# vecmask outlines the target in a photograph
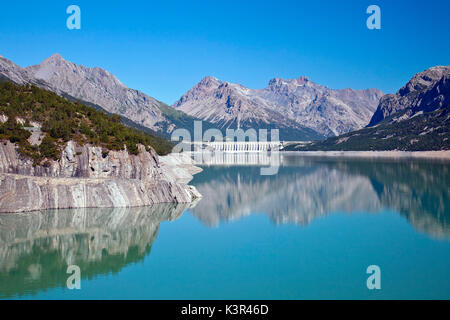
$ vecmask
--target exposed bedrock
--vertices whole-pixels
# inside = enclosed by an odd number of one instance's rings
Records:
[[[191,173],[196,171],[193,165],[187,163],[175,169],[171,167],[180,163],[169,161],[161,167],[158,155],[152,150],[148,151],[141,145],[139,155],[133,155],[125,151],[110,151],[104,154],[101,148],[88,145],[80,147],[70,140],[62,152],[60,161],[50,161],[45,165],[33,166],[32,160],[21,156],[18,152],[15,145],[8,142],[0,144],[0,212],[20,212],[47,209],[78,208],[89,207],[134,207],[143,206],[159,203],[189,203],[201,196],[193,186],[189,186],[187,177],[192,177]],[[176,155],[168,155],[169,159]]]

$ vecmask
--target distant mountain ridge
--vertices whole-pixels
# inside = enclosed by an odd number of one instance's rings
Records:
[[[332,136],[358,129],[366,126],[376,108],[383,93],[377,89],[357,90],[349,89],[333,90],[315,83],[305,77],[287,80],[278,78],[271,79],[266,89],[250,89],[244,86],[227,82],[223,82],[213,77],[205,77],[176,102],[173,107],[190,115],[216,124],[222,128],[245,128],[270,126],[282,129],[288,128],[299,132],[298,136],[308,140]]]
[[[107,71],[97,67],[93,68],[88,68],[65,60],[58,54],[54,54],[39,65],[31,66],[24,69],[35,78],[43,80],[62,91],[67,93],[76,98],[82,99],[101,106],[107,111],[125,116],[142,125],[158,131],[158,123],[166,121],[159,107],[161,102],[137,90],[130,89],[123,84],[112,74]]]
[[[394,95],[390,94],[383,97],[367,128],[362,129],[305,146],[295,145],[288,146],[284,150],[300,150],[304,151],[313,150],[341,150],[345,151],[388,150],[415,151],[450,150],[450,66],[437,66],[416,74],[409,82]]]
[[[137,90],[128,88],[111,73],[98,67],[90,68],[67,61],[56,53],[37,65],[23,68],[0,56],[0,80],[7,80],[19,84],[29,83],[54,92],[72,100],[78,100],[101,109],[109,113],[118,114],[134,127],[143,128],[168,136],[177,128],[187,129],[192,133],[194,120],[203,120],[203,130],[216,127],[223,131],[228,128],[280,129],[280,140],[319,140],[361,128],[368,124],[382,94],[378,89],[357,90],[349,89],[333,90],[310,81],[307,77],[288,80],[273,78],[265,89],[250,89],[238,84],[224,82],[212,77],[206,77],[184,95],[174,104],[172,108],[160,101]]]
[[[137,90],[131,89],[124,85],[111,73],[98,67],[89,68],[67,61],[58,54],[54,54],[40,64],[23,68],[0,55],[0,81],[11,81],[19,85],[28,84],[33,84],[56,93],[72,100],[78,100],[101,109],[109,113],[120,114],[128,125],[142,129],[142,128],[168,136],[176,128],[185,128],[189,130],[193,128],[193,122],[197,119],[177,110],[173,110],[164,103]],[[205,127],[211,126],[205,122]]]

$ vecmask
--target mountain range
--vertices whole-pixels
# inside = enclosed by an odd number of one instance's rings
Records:
[[[40,64],[24,68],[5,58],[0,55],[0,81],[11,81],[19,85],[30,84],[52,91],[71,100],[78,100],[88,105],[93,106],[104,111],[122,116],[125,124],[145,130],[149,130],[167,136],[177,127],[191,129],[195,120],[198,120],[172,108],[160,101],[138,90],[130,89],[122,83],[111,73],[98,67],[90,68],[75,64],[64,59],[58,54],[54,54]]]
[[[395,94],[386,95],[380,99],[380,103],[367,128],[330,138],[324,141],[313,143],[305,146],[295,145],[288,146],[285,150],[301,150],[305,151],[318,150],[354,150],[358,151],[373,150],[394,150],[409,151],[450,150],[450,66],[436,66],[417,74],[403,87]]]
[[[72,100],[77,100],[110,113],[119,114],[127,124],[142,129],[146,129],[169,136],[175,128],[184,128],[192,132],[194,120],[203,120],[203,130],[214,127],[224,130],[228,128],[280,129],[281,140],[317,140],[359,129],[367,125],[383,94],[378,89],[358,90],[347,89],[333,90],[315,83],[304,77],[288,80],[277,78],[271,80],[265,89],[250,89],[238,84],[222,82],[212,77],[206,77],[180,98],[172,107],[138,90],[129,88],[117,79],[113,74],[99,67],[90,68],[67,61],[57,53],[37,65],[23,68],[0,55],[0,81],[11,81],[17,84],[32,84],[56,93]]]
[[[129,88],[109,72],[98,67],[88,68],[65,60],[57,53],[37,65],[23,68],[0,55],[0,81],[11,81],[17,84],[32,84],[72,100],[77,100],[107,112],[120,115],[125,124],[147,131],[156,132],[168,137],[177,128],[187,129],[192,133],[195,120],[203,120],[203,130],[211,128],[226,129],[280,129],[280,140],[291,141],[315,141],[305,146],[291,145],[287,150],[439,150],[449,148],[450,66],[437,66],[416,74],[410,81],[395,94],[384,95],[380,90],[374,89],[359,90],[347,89],[334,90],[316,83],[304,76],[296,79],[272,78],[265,89],[251,89],[239,84],[221,81],[213,77],[205,77],[171,106],[164,103],[138,90]]]
[[[241,85],[221,81],[213,77],[205,77],[176,102],[173,107],[190,115],[213,123],[223,129],[230,128],[279,128],[283,140],[315,140],[326,137],[334,136],[361,128],[367,125],[376,108],[383,93],[378,89],[356,90],[350,89],[336,90],[314,83],[306,77],[288,80],[277,78],[270,80],[268,86],[263,89],[250,89]]]

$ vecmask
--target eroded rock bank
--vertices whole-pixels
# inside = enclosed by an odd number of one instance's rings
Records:
[[[92,207],[102,208],[113,207],[134,207],[145,206],[157,203],[190,203],[201,196],[193,186],[186,185],[194,173],[199,170],[187,162],[174,169],[180,163],[169,160],[177,155],[169,155],[162,166],[158,155],[152,150],[146,151],[144,146],[139,146],[139,155],[131,155],[126,151],[115,151],[103,152],[102,148],[89,145],[79,146],[74,141],[69,141],[62,152],[60,160],[56,161],[47,161],[45,165],[39,165],[33,166],[32,160],[21,156],[18,152],[16,145],[9,142],[1,142],[0,147],[0,212],[21,212],[48,209],[79,208]]]

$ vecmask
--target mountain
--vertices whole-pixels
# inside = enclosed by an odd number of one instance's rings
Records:
[[[279,109],[290,118],[294,119],[302,125],[313,129],[326,136],[333,136],[348,132],[363,127],[367,124],[375,109],[383,93],[377,89],[355,90],[349,88],[340,90],[333,90],[313,82],[306,77],[301,77],[297,79],[286,80],[277,78],[270,80],[268,87],[260,91],[259,95],[272,102],[272,105]]]
[[[160,133],[167,137],[175,128],[184,128],[192,131],[194,121],[199,120],[180,111],[174,110],[164,103],[137,90],[129,88],[122,83],[111,73],[98,67],[89,68],[67,61],[58,54],[55,54],[45,60],[41,64],[23,68],[9,60],[0,56],[0,81],[11,81],[19,85],[28,84],[34,84],[44,89],[52,91],[71,100],[79,100],[84,103],[110,113],[119,114],[127,125],[141,129],[145,128],[150,131]],[[211,127],[208,123],[204,127]]]
[[[0,82],[6,82],[4,81],[12,82],[18,85],[22,85],[29,84],[36,85],[44,89],[49,90],[53,90],[56,94],[61,94],[61,91],[55,89],[49,84],[41,80],[35,79],[29,71],[19,66],[13,62],[7,59],[0,55]]]
[[[0,212],[21,212],[37,210],[88,207],[121,207],[144,206],[156,203],[175,202],[191,202],[200,196],[193,187],[187,185],[186,177],[198,170],[172,161],[166,161],[163,165],[160,161],[156,149],[161,155],[170,152],[171,146],[167,141],[124,126],[117,115],[111,116],[79,103],[70,102],[54,93],[31,85],[19,86],[9,82],[0,83]]]
[[[368,123],[383,93],[377,89],[359,90],[346,89],[342,90],[333,90],[315,83],[304,77],[287,80],[276,78],[271,80],[265,89],[250,89],[241,85],[221,81],[213,77],[205,77],[177,101],[173,107],[190,115],[213,123],[222,128],[279,128],[283,140],[315,140],[329,136],[333,136],[361,128]]]
[[[449,86],[448,83],[450,75],[450,66],[437,66],[426,70],[417,74],[402,88],[395,94],[388,94],[382,97],[380,103],[371,120],[368,127],[373,127],[386,119],[401,111],[402,119],[408,119],[420,112],[427,112],[432,111],[450,104]]]
[[[0,55],[0,80],[5,81],[11,81],[17,84],[24,84],[29,82],[30,76],[27,71],[22,68],[11,61],[7,59]]]
[[[293,145],[286,147],[285,150],[354,150],[358,151],[371,150],[392,150],[413,151],[450,150],[450,66],[437,66],[417,74],[402,88],[394,95],[387,95],[383,97],[367,128],[356,131],[305,146]]]
[[[88,68],[65,60],[58,54],[54,54],[40,64],[25,68],[25,69],[33,78],[43,80],[58,89],[76,98],[93,103],[102,107],[109,112],[123,115],[139,124],[159,132],[161,123],[166,121],[159,107],[161,102],[137,90],[130,89],[123,84],[113,75],[107,71],[97,67],[93,68]]]
[[[168,137],[175,128],[183,128],[193,132],[194,120],[203,120],[203,130],[215,127],[222,129],[232,128],[279,129],[281,140],[317,140],[351,131],[366,126],[382,94],[377,89],[361,90],[332,90],[314,83],[305,77],[288,80],[276,78],[270,81],[266,89],[250,89],[240,85],[220,81],[215,78],[207,77],[186,93],[172,108],[162,102],[139,91],[127,87],[108,71],[97,67],[90,68],[67,61],[57,53],[37,65],[23,68],[0,56],[0,81],[11,81],[19,85],[32,84],[54,92],[71,100],[79,100],[84,103],[110,113],[118,114],[127,125],[160,133]]]

